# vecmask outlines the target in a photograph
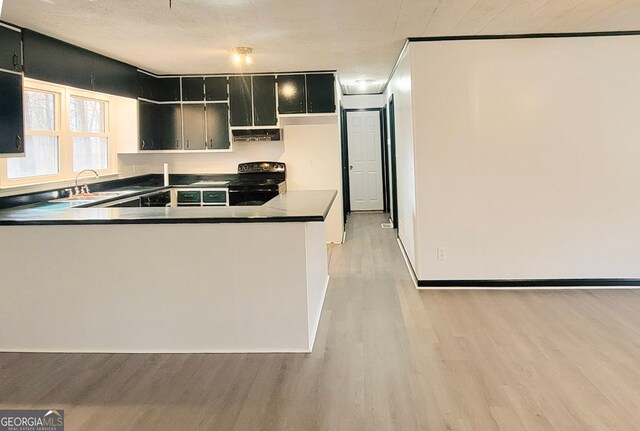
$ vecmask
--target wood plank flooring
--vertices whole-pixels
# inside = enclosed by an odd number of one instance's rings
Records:
[[[385,217],[380,214],[358,214],[350,217],[346,244],[331,248],[331,281],[313,354],[170,355],[166,354],[0,354],[0,408],[64,408],[68,431],[134,430],[624,430],[640,429],[640,292],[632,290],[596,291],[416,291],[397,247],[394,230],[379,228]]]

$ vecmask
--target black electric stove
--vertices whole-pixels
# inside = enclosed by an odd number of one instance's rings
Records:
[[[256,162],[242,163],[238,165],[238,180],[232,181],[228,184],[229,196],[229,205],[233,206],[248,205],[261,205],[268,201],[279,194],[286,191],[286,164],[278,162],[266,162]]]

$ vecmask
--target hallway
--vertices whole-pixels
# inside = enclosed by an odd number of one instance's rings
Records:
[[[632,290],[567,291],[416,291],[396,242],[395,230],[380,228],[384,214],[353,214],[348,221],[347,243],[330,248],[330,284],[313,354],[0,354],[0,408],[64,408],[68,430],[354,430],[531,430],[554,429],[632,430],[640,420],[636,402],[640,397],[640,293]]]

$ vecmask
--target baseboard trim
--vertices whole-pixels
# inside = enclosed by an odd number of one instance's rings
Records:
[[[417,284],[419,288],[476,289],[520,289],[543,288],[560,288],[565,289],[572,288],[576,289],[585,288],[621,288],[636,287],[640,286],[640,279],[620,278],[599,278],[597,279],[523,279],[501,280],[418,280]]]
[[[320,314],[318,318],[317,322],[315,322],[315,328],[313,328],[313,335],[309,341],[309,348],[308,353],[312,352],[314,347],[322,316],[324,310],[324,306],[329,285],[330,281],[330,275],[328,275],[326,282],[324,286],[324,290]]]
[[[419,283],[419,281],[412,266],[407,253],[404,247],[404,245],[399,237],[397,237],[397,242],[404,260],[406,265],[409,272],[415,288],[418,289],[420,288]]]

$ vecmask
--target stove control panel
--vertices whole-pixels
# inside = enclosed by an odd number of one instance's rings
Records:
[[[284,163],[276,162],[250,162],[248,163],[242,163],[238,165],[238,173],[285,173],[286,169],[286,165]]]

